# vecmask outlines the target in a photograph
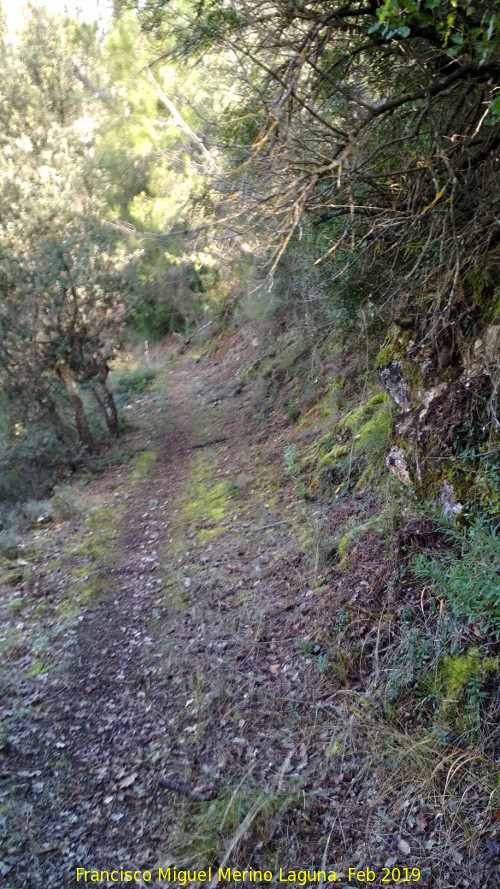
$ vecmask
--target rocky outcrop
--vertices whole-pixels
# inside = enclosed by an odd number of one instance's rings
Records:
[[[387,393],[392,401],[405,412],[410,410],[410,394],[405,380],[401,362],[397,360],[391,360],[388,364],[382,367],[378,371],[378,378],[381,386]]]
[[[423,498],[436,500],[440,505],[443,516],[452,521],[465,509],[460,500],[467,501],[467,490],[471,485],[472,465],[481,456],[479,452],[489,438],[500,430],[500,422],[494,415],[495,393],[500,389],[500,323],[487,325],[480,336],[467,340],[463,335],[454,337],[455,349],[444,341],[433,343],[428,331],[413,332],[408,325],[392,325],[375,362],[379,383],[399,410],[393,422],[393,444],[387,456],[386,465],[405,486],[414,485]]]
[[[454,521],[459,514],[462,513],[464,508],[462,504],[456,501],[454,488],[449,482],[445,480],[442,485],[439,491],[438,499],[443,517],[449,521]]]
[[[411,478],[407,468],[406,458],[404,451],[396,446],[393,446],[390,451],[386,459],[386,467],[406,486],[411,486],[412,484]]]

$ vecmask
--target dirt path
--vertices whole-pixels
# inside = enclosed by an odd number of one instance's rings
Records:
[[[419,861],[427,854],[406,820],[418,811],[431,827],[433,815],[409,790],[407,806],[389,805],[381,785],[383,775],[370,773],[372,758],[358,748],[346,702],[357,698],[357,680],[330,670],[327,648],[342,635],[342,616],[333,597],[320,589],[314,528],[322,518],[296,497],[283,472],[283,444],[278,427],[251,422],[245,396],[236,394],[233,380],[238,361],[217,363],[170,365],[165,406],[147,399],[136,404],[134,417],[142,426],[142,449],[131,462],[96,478],[85,492],[89,518],[50,527],[34,536],[32,560],[38,580],[22,585],[22,609],[3,614],[11,631],[20,634],[4,671],[0,801],[1,875],[9,889],[45,889],[77,885],[76,870],[152,872],[145,885],[158,885],[158,867],[219,865],[232,848],[231,865],[269,870],[358,866],[382,867],[408,840]],[[34,666],[34,639],[49,639]]]
[[[254,472],[263,448],[245,439],[244,421],[234,400],[214,403],[212,383],[183,368],[170,372],[164,428],[130,490],[119,476],[97,481],[97,496],[117,525],[112,534],[114,544],[98,555],[98,569],[106,575],[109,592],[83,609],[72,629],[53,644],[49,658],[51,669],[10,689],[15,726],[4,743],[4,825],[8,832],[3,857],[4,875],[12,888],[75,885],[76,868],[152,870],[172,861],[171,842],[189,845],[193,837],[178,828],[182,821],[199,815],[213,798],[225,808],[238,780],[245,787],[243,808],[254,803],[256,791],[275,786],[279,798],[285,773],[305,769],[307,758],[298,708],[304,703],[300,684],[308,664],[297,670],[294,642],[305,612],[298,567],[302,557],[287,535],[288,523],[278,508],[277,485],[269,482],[269,458]],[[200,865],[211,852],[204,835],[192,852]],[[297,612],[292,635],[282,614],[284,599],[286,612]],[[231,811],[230,830],[237,824]]]
[[[135,866],[143,868],[164,841],[170,806],[160,783],[168,744],[169,683],[162,640],[151,638],[150,629],[158,619],[158,596],[167,566],[162,566],[158,552],[165,538],[165,509],[181,481],[190,445],[189,407],[191,399],[189,376],[182,374],[173,391],[169,414],[177,417],[157,443],[162,452],[156,464],[150,459],[149,472],[128,490],[126,485],[112,491],[113,479],[99,480],[99,488],[104,488],[110,521],[121,504],[124,508],[114,534],[119,536],[118,544],[99,556],[99,570],[106,573],[110,593],[81,612],[69,639],[62,640],[50,654],[51,670],[14,689],[17,720],[4,749],[6,767],[2,778],[14,781],[4,799],[14,798],[7,808],[12,836],[3,859],[11,887],[74,885],[76,866],[107,868]]]

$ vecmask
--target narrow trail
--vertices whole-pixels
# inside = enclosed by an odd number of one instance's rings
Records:
[[[310,608],[299,568],[302,556],[288,533],[288,520],[283,518],[269,454],[262,460],[262,445],[248,437],[247,422],[236,399],[213,399],[213,381],[180,367],[169,370],[167,406],[147,468],[131,487],[123,481],[123,470],[100,483],[104,500],[119,515],[112,545],[99,560],[99,570],[105,572],[109,592],[81,612],[74,628],[53,644],[50,654],[51,669],[32,680],[23,679],[15,693],[18,714],[15,732],[4,753],[4,798],[11,801],[4,869],[11,889],[77,885],[76,869],[159,871],[157,867],[174,863],[170,846],[191,809],[222,796],[225,808],[236,782],[247,783],[250,794],[272,786],[280,795],[285,774],[299,781],[310,760],[304,741],[310,721],[300,721],[299,706],[314,710],[313,692],[300,691],[309,663],[298,656],[293,643]]]
[[[427,868],[421,886],[432,886],[433,873],[449,873],[449,885],[458,885],[451,866],[475,888],[472,862],[450,864],[438,845],[449,827],[422,794],[420,774],[401,796],[390,771],[396,737],[385,740],[375,713],[362,705],[362,692],[369,699],[370,674],[363,675],[363,654],[374,641],[370,614],[383,607],[377,598],[382,587],[376,564],[354,563],[347,578],[333,566],[321,577],[318,551],[322,522],[333,521],[328,504],[303,501],[284,472],[283,453],[290,434],[278,417],[258,417],[253,396],[234,385],[242,360],[237,347],[218,358],[167,364],[165,401],[155,395],[137,399],[129,413],[135,425],[134,458],[94,477],[88,488],[81,487],[82,515],[34,532],[25,550],[36,579],[22,582],[12,601],[0,600],[0,624],[10,652],[0,670],[2,733],[0,737],[0,884],[10,889],[58,889],[81,885],[76,870],[151,873],[140,886],[180,885],[175,878],[159,881],[159,867],[201,868],[229,861],[232,867],[270,870],[274,875],[298,868],[333,868],[344,877],[350,867],[382,869],[387,861]],[[343,656],[344,632],[357,644],[355,662]],[[349,627],[342,623],[346,602],[352,606]]]
[[[176,416],[157,446],[162,449],[156,466],[131,492],[112,492],[114,507],[122,501],[126,508],[118,530],[118,551],[109,551],[106,572],[111,592],[95,607],[88,607],[79,618],[70,649],[51,652],[57,667],[45,675],[44,683],[25,683],[25,695],[31,704],[24,727],[18,727],[17,738],[23,741],[22,756],[12,756],[18,767],[17,792],[26,815],[22,854],[9,876],[13,887],[73,885],[77,867],[121,868],[132,864],[144,870],[155,846],[164,839],[166,799],[159,782],[163,771],[169,692],[166,674],[161,664],[164,649],[150,636],[150,624],[157,614],[158,593],[163,585],[158,550],[168,524],[162,511],[149,508],[151,501],[167,503],[182,479],[191,436],[189,408],[192,399],[189,376],[184,374],[174,390],[179,403],[170,405],[169,416]],[[33,697],[32,685],[44,688]]]

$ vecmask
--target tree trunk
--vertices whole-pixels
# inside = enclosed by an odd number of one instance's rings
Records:
[[[91,390],[98,407],[101,415],[109,431],[111,431],[110,427],[109,418],[104,404],[100,394],[96,386],[93,386]]]
[[[75,471],[78,465],[76,457],[75,442],[70,430],[61,418],[57,409],[55,402],[50,398],[45,400],[44,408],[47,407],[47,421],[51,423],[54,430],[55,437],[66,450],[68,454],[68,459],[71,470]]]
[[[116,435],[118,431],[118,416],[115,402],[112,393],[107,387],[106,383],[101,381],[98,386],[92,386],[92,392],[110,433]]]
[[[101,388],[103,388],[104,402],[106,406],[109,419],[108,423],[110,430],[113,434],[117,434],[119,430],[118,414],[113,394],[104,381]]]
[[[67,395],[74,414],[76,427],[79,439],[81,443],[90,453],[96,450],[94,441],[91,434],[76,382],[73,376],[71,369],[68,364],[64,362],[60,362],[56,368],[56,372],[64,384],[66,389]]]

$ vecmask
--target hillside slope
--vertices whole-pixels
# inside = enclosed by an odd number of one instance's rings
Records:
[[[172,357],[156,370],[165,383],[165,401],[159,389],[134,398],[129,413],[136,427],[129,434],[130,462],[95,476],[87,485],[73,487],[80,513],[35,530],[27,538],[17,578],[2,586],[2,872],[10,889],[77,885],[76,868],[152,872],[147,885],[158,885],[159,868],[225,866],[287,872],[309,870],[309,877],[290,879],[318,884],[312,871],[331,867],[344,883],[350,867],[371,868],[382,878],[382,867],[419,868],[418,885],[494,887],[499,799],[493,760],[466,741],[444,739],[400,708],[394,719],[384,706],[391,648],[392,670],[408,667],[409,612],[430,622],[421,589],[409,583],[395,591],[385,537],[367,532],[376,510],[365,490],[347,499],[304,495],[299,478],[299,455],[325,431],[325,404],[318,398],[303,424],[295,427],[280,404],[254,409],[261,394],[258,375],[252,376],[253,341],[241,335],[226,336],[199,356]],[[357,533],[356,556],[343,566],[328,544],[355,519],[365,529]]]

